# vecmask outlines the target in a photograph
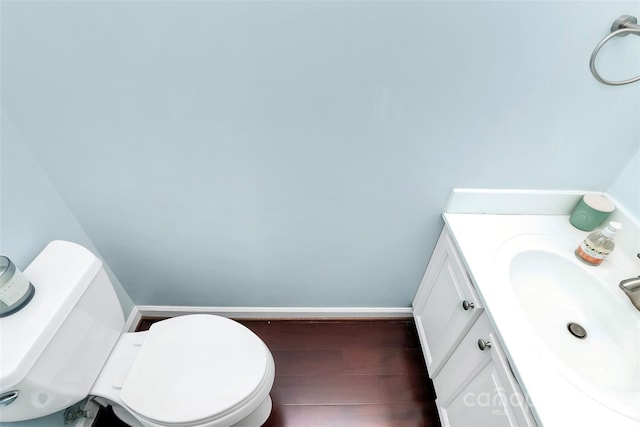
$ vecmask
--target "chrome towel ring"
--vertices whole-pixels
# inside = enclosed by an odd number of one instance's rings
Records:
[[[594,49],[590,59],[590,68],[593,75],[598,81],[604,84],[616,86],[629,84],[640,80],[640,74],[636,77],[625,80],[617,81],[610,81],[603,78],[598,72],[595,65],[595,61],[598,53],[603,46],[611,39],[618,36],[623,37],[632,34],[640,36],[640,25],[637,24],[637,18],[629,15],[623,15],[614,21],[611,28],[611,33],[599,42]]]

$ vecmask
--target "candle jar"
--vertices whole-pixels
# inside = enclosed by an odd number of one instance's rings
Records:
[[[4,256],[0,256],[0,317],[7,316],[16,312],[25,306],[32,298],[35,292],[35,288],[16,266],[13,263],[10,259]]]

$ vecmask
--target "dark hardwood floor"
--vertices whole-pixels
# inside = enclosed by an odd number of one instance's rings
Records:
[[[239,320],[266,343],[275,358],[276,375],[271,394],[274,408],[265,427],[375,427],[379,426],[402,427],[439,427],[440,423],[435,405],[435,394],[424,364],[414,323],[411,319],[386,320],[330,320],[324,321],[290,320]],[[108,411],[102,411],[94,423],[94,427],[121,426]],[[144,318],[136,330],[147,330],[158,318]]]

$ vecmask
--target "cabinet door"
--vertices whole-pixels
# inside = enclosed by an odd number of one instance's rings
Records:
[[[510,370],[507,360],[487,317],[484,313],[464,338],[439,373],[433,380],[437,395],[436,402],[443,426],[460,427],[469,427],[536,426],[529,409],[526,400]],[[479,339],[489,344],[483,351],[479,346]]]
[[[448,357],[471,326],[482,310],[482,306],[446,228],[441,234],[413,303],[413,313],[428,371],[432,378],[437,374]]]

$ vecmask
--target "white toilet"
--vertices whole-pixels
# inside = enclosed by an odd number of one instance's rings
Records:
[[[275,369],[271,354],[263,342],[243,325],[222,317],[203,314],[177,317],[155,323],[148,332],[122,333],[124,318],[117,298],[100,260],[85,248],[71,242],[55,241],[50,243],[23,272],[37,291],[30,303],[18,312],[0,319],[0,422],[29,420],[57,412],[89,396],[104,405],[112,405],[117,416],[134,427],[186,426],[201,427],[258,427],[266,421],[271,411],[270,390],[273,384]]]

